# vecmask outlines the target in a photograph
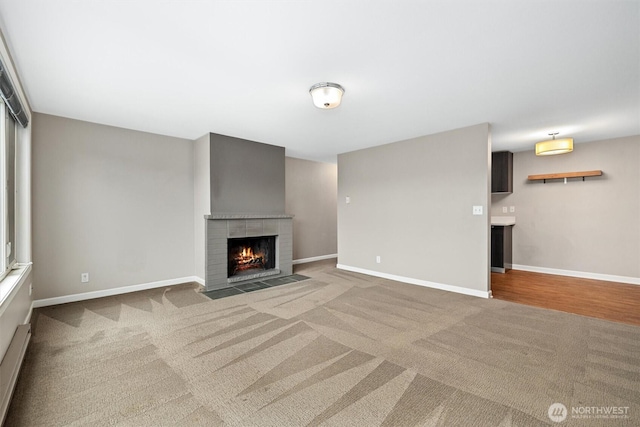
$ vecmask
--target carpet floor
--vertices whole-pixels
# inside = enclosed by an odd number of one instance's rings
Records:
[[[205,297],[197,284],[186,284],[34,310],[32,338],[5,426],[320,426],[521,426],[560,425],[551,420],[566,417],[561,426],[640,426],[640,327],[494,300],[471,297],[338,270],[332,260],[296,266],[296,273],[311,277],[307,280],[214,300]]]

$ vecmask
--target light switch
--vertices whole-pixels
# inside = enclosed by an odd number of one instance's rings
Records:
[[[515,211],[515,206],[510,206],[509,210],[510,210],[511,213],[514,213]]]
[[[483,206],[473,206],[473,215],[483,215]]]

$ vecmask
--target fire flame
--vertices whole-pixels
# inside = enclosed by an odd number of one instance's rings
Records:
[[[262,265],[263,261],[264,254],[260,253],[254,253],[251,247],[243,247],[241,251],[239,251],[237,256],[234,258],[238,266],[241,267],[247,264],[257,264]]]
[[[251,246],[243,246],[242,248],[238,248],[233,257],[234,264],[232,270],[231,275],[235,274],[242,271],[253,269],[265,269],[265,253],[261,251],[254,252]]]

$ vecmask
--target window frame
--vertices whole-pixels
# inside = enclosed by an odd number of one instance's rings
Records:
[[[0,102],[0,183],[0,208],[1,212],[0,231],[0,281],[8,275],[16,263],[16,229],[15,225],[16,213],[16,154],[17,150],[16,143],[17,132],[16,122],[10,113],[8,108],[4,102]]]

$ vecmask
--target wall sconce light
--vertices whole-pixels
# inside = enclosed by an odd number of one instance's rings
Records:
[[[315,106],[322,109],[330,109],[338,107],[340,105],[342,97],[345,91],[339,84],[326,82],[313,84],[309,91]]]
[[[552,136],[552,139],[536,143],[535,148],[535,152],[536,156],[553,155],[568,153],[573,151],[573,138],[566,138],[556,139],[557,132],[555,133],[551,133],[548,135]]]

